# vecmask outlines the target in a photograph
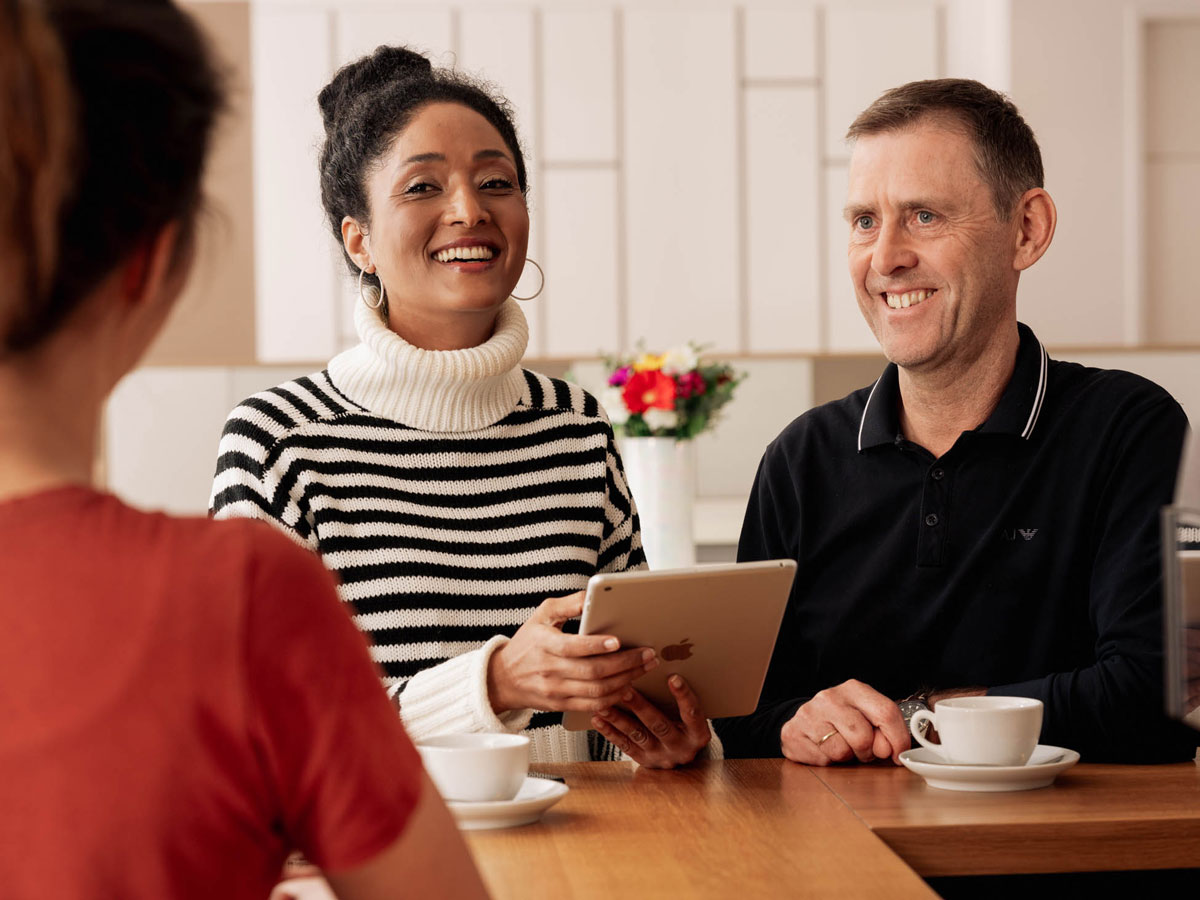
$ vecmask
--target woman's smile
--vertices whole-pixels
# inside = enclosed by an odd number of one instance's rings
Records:
[[[433,251],[430,255],[435,262],[449,267],[457,271],[466,273],[483,271],[493,267],[502,251],[493,242],[472,238],[463,238]]]
[[[367,178],[370,222],[359,225],[357,242],[352,228],[346,247],[357,263],[378,274],[386,290],[389,328],[414,345],[429,349],[449,349],[476,345],[490,336],[496,316],[523,273],[530,222],[513,155],[498,130],[478,112],[457,103],[437,102],[421,107],[395,139],[379,165]]]

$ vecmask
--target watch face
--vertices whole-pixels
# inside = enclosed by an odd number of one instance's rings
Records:
[[[916,712],[923,709],[928,710],[928,706],[924,701],[908,699],[899,702],[898,706],[901,712],[906,726],[911,727],[911,721]],[[926,732],[929,724],[927,720],[920,724],[920,731],[923,736]]]

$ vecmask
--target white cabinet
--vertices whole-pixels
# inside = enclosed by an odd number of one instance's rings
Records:
[[[542,194],[546,220],[553,224],[545,233],[545,267],[547,283],[544,299],[547,342],[553,355],[559,357],[592,356],[615,351],[619,345],[618,273],[617,244],[616,173],[612,171],[563,169],[546,171]]]
[[[372,52],[380,45],[397,45],[406,47],[429,56],[435,66],[451,66],[454,62],[454,15],[449,9],[421,8],[406,9],[338,7],[335,23],[337,38],[335,68]]]
[[[315,98],[330,76],[330,17],[326,12],[271,6],[254,6],[252,20],[255,215],[256,343],[260,363],[327,359],[339,347],[339,324],[333,301],[338,292],[336,247],[326,225],[320,200],[317,155],[324,134]]]
[[[748,87],[745,94],[746,124],[746,251],[749,351],[754,352],[796,352],[821,350],[820,249],[822,245],[817,112],[818,95],[815,87]]]
[[[615,26],[617,19],[614,11],[548,11],[543,13],[541,21],[542,93],[544,100],[543,156],[546,164],[613,164],[618,158],[616,135],[616,69]]]
[[[813,80],[819,77],[817,54],[817,20],[815,8],[810,7],[795,8],[747,8],[744,13],[744,76],[751,80]]]
[[[631,9],[624,14],[624,159],[629,338],[645,340],[650,348],[663,348],[692,339],[726,352],[738,349],[740,324],[740,228],[737,94],[739,78],[735,66],[735,15],[731,9],[684,12]]]
[[[850,3],[828,4],[825,13],[825,91],[826,155],[836,158],[849,156],[843,135],[857,115],[885,90],[911,81],[939,77],[938,13],[936,4],[904,0],[894,3],[865,5]]]

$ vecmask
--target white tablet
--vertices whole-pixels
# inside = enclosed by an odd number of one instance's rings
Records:
[[[666,679],[675,672],[684,677],[699,697],[709,718],[749,714],[756,708],[795,574],[796,563],[790,559],[747,563],[697,566],[685,569],[599,574],[589,580],[580,627],[580,634],[613,634],[624,647],[653,647],[661,665],[634,682],[634,687],[653,702],[668,710],[676,707]],[[566,712],[562,724],[571,731],[590,728],[591,713]]]

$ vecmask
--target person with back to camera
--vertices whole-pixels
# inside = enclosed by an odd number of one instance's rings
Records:
[[[91,898],[266,898],[289,849],[297,845],[322,865],[341,899],[395,897],[399,886],[417,896],[486,897],[471,858],[380,687],[362,639],[339,602],[332,580],[318,559],[260,523],[174,518],[135,510],[91,486],[99,421],[107,395],[155,338],[183,287],[191,262],[203,164],[225,91],[196,25],[166,0],[55,0],[40,6],[5,0],[0,8],[0,520],[0,570],[4,577],[0,657],[0,893],[10,900]]]
[[[323,556],[355,610],[410,733],[527,731],[535,761],[612,758],[614,746],[645,766],[666,767],[689,762],[711,739],[699,700],[681,679],[674,686],[679,715],[661,713],[629,685],[659,663],[650,648],[619,648],[611,636],[565,635],[562,625],[582,612],[582,591],[591,575],[645,566],[635,508],[626,484],[611,426],[595,399],[576,386],[520,368],[528,337],[524,314],[511,295],[525,266],[529,225],[525,163],[507,104],[462,74],[432,67],[428,58],[403,48],[384,46],[340,70],[319,96],[326,134],[320,162],[322,197],[329,224],[360,287],[354,318],[361,343],[331,360],[326,370],[254,395],[230,413],[221,441],[210,509],[217,518],[246,516],[270,520]],[[599,734],[565,731],[560,725],[562,710],[589,710]]]

